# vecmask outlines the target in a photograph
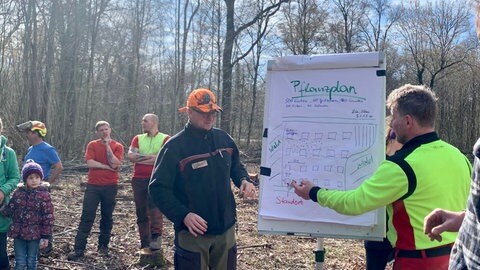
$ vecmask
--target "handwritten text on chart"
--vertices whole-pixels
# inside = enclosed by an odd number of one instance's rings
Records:
[[[357,164],[357,170],[362,169],[362,168],[367,166],[373,163],[373,158],[370,154],[370,156],[367,156],[359,160],[359,162]]]
[[[275,150],[280,146],[281,142],[280,140],[276,140],[270,144],[269,148],[269,152],[271,153]]]
[[[360,110],[354,109],[352,111],[352,115],[353,115],[358,119],[369,119],[373,118],[373,117],[372,113],[368,110],[364,109],[358,109]]]
[[[328,85],[320,86],[314,85],[306,81],[294,80],[290,82],[292,83],[293,89],[296,94],[299,93],[299,95],[292,98],[297,98],[317,96],[326,95],[328,96],[328,100],[332,100],[332,96],[343,96],[354,97],[360,99],[365,100],[365,98],[360,96],[359,95],[355,87],[350,85],[340,84],[340,81],[338,81],[333,85]]]
[[[297,205],[303,205],[303,200],[300,198],[290,198],[288,199],[281,196],[277,196],[276,199],[276,204],[280,204]]]
[[[315,97],[308,100],[304,98],[301,99],[293,97],[294,98],[286,98],[285,101],[285,108],[298,108],[296,109],[305,108],[319,108],[328,107],[328,106],[333,104],[348,103],[358,103],[363,102],[363,100],[359,98],[355,98],[341,97],[337,99],[333,99],[331,100],[327,98]]]

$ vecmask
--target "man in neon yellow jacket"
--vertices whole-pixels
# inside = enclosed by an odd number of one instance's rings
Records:
[[[0,204],[3,206],[7,204],[10,197],[10,193],[15,189],[19,181],[20,177],[16,155],[13,149],[7,146],[6,147],[7,138],[2,135],[3,127],[2,121],[0,118]],[[0,270],[9,269],[9,259],[7,253],[7,233],[12,219],[0,215]]]
[[[452,232],[442,234],[444,241],[440,243],[430,241],[423,231],[423,218],[437,207],[453,211],[464,209],[469,192],[471,165],[467,158],[455,147],[439,139],[434,130],[434,124],[437,110],[435,94],[428,88],[408,84],[392,91],[387,100],[387,105],[392,115],[391,126],[397,136],[398,141],[404,145],[401,149],[382,163],[370,178],[366,180],[356,189],[348,191],[327,190],[314,186],[309,180],[303,180],[299,183],[293,183],[295,193],[304,199],[311,199],[322,206],[330,208],[342,214],[357,215],[370,211],[382,206],[386,206],[389,217],[387,237],[395,249],[395,258],[394,269],[399,270],[433,269],[438,270],[447,269],[450,251],[457,234]]]

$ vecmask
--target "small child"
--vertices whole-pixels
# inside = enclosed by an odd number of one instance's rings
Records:
[[[22,173],[23,183],[19,183],[17,189],[8,204],[2,212],[6,217],[12,217],[12,223],[9,229],[8,236],[14,239],[15,269],[25,269],[32,270],[36,269],[39,249],[45,248],[48,244],[49,237],[52,233],[54,221],[53,206],[48,189],[49,183],[43,181],[43,171],[40,165],[31,160],[27,160],[22,169]]]

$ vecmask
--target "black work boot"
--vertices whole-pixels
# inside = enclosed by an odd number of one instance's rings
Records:
[[[84,256],[84,251],[82,250],[75,250],[71,252],[67,255],[67,260],[71,261],[75,261]]]
[[[98,250],[98,256],[103,257],[108,257],[110,256],[108,247],[102,246],[103,247],[99,247]]]

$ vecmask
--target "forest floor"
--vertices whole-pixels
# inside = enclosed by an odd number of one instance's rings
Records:
[[[137,231],[135,209],[130,183],[131,171],[122,171],[119,183],[119,188],[114,216],[114,226],[110,246],[111,256],[106,258],[97,256],[96,245],[98,238],[98,215],[92,232],[88,240],[88,244],[85,256],[74,263],[66,259],[67,254],[72,250],[77,227],[80,217],[82,206],[84,187],[80,184],[86,182],[86,170],[70,169],[66,165],[61,181],[52,191],[52,199],[55,207],[54,250],[48,257],[41,257],[39,263],[39,269],[63,269],[67,270],[78,269],[173,269],[173,241],[174,235],[172,223],[168,219],[164,218],[163,249],[167,264],[163,267],[157,267],[141,266],[137,264],[138,258],[139,239]],[[257,218],[258,200],[244,200],[239,197],[237,188],[233,190],[237,199],[237,214],[238,218],[237,229],[238,262],[237,270],[260,269],[314,269],[314,252],[316,245],[316,238],[272,235],[260,235],[257,231]],[[326,252],[324,269],[365,269],[363,242],[356,240],[347,240],[325,239],[324,244]],[[256,172],[258,165],[248,165],[249,172]],[[13,253],[10,239],[9,246],[9,252]]]

